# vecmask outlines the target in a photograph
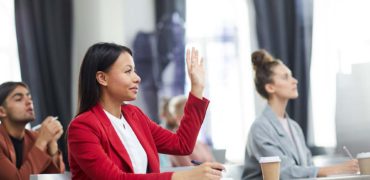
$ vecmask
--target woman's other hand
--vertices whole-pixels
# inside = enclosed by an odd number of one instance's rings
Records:
[[[172,178],[172,180],[185,180],[189,179],[196,180],[218,180],[222,178],[222,171],[226,170],[225,169],[222,164],[214,162],[205,162],[198,166],[197,166],[190,170],[185,171],[181,171],[173,173]]]
[[[326,167],[320,168],[318,174],[319,177],[323,177],[331,175],[342,174],[355,174],[359,171],[359,167],[358,160],[356,159],[352,159],[354,160],[347,161],[343,163],[337,165]]]

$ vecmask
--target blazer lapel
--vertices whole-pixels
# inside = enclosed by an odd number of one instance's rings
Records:
[[[285,149],[286,152],[290,153],[292,157],[293,157],[297,164],[299,164],[300,160],[294,142],[292,142],[287,133],[284,129],[282,125],[279,121],[276,115],[273,111],[270,106],[267,106],[264,111],[263,113],[276,131],[278,133],[281,144],[281,148]],[[292,135],[294,136],[293,132]]]
[[[5,143],[4,146],[5,144],[7,151],[8,149],[8,158],[9,156],[11,161],[15,166],[16,162],[16,156],[14,147],[8,134],[5,128],[1,123],[0,125],[0,132],[2,135],[4,139],[4,140],[5,141],[0,143]]]
[[[23,163],[26,160],[27,154],[31,149],[34,145],[35,141],[36,143],[36,138],[30,131],[26,130],[25,129],[25,134],[23,142]]]
[[[122,143],[115,130],[108,117],[107,117],[100,104],[97,104],[96,106],[92,108],[93,113],[95,114],[98,119],[102,124],[107,135],[108,139],[110,143],[118,154],[123,160],[125,162],[129,165],[131,172],[134,172],[131,160],[128,153],[126,149]]]
[[[307,165],[307,161],[306,157],[304,153],[304,149],[302,147],[306,148],[305,147],[305,143],[301,140],[305,138],[302,138],[300,133],[298,131],[296,127],[294,127],[290,121],[294,121],[287,116],[290,129],[291,129],[293,138],[295,142],[296,146],[296,148],[299,160],[299,164],[305,166]]]
[[[149,166],[148,172],[151,172],[156,169],[159,169],[159,167],[156,167],[156,164],[158,164],[153,162],[159,160],[152,157],[156,157],[156,155],[153,151],[148,141],[145,137],[145,134],[142,134],[147,130],[142,128],[141,121],[137,116],[136,113],[129,110],[128,110],[126,105],[123,105],[122,107],[122,111],[124,116],[126,120],[129,124],[134,132],[140,143],[145,151],[147,155],[148,163],[148,168]]]

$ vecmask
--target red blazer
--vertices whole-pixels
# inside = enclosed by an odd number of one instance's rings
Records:
[[[172,172],[160,173],[158,152],[167,154],[188,155],[193,151],[199,130],[204,119],[209,102],[206,98],[199,99],[190,94],[184,110],[184,116],[181,124],[176,134],[161,127],[147,117],[138,107],[131,105],[122,105],[122,112],[125,118],[130,125],[144,149],[147,155],[148,161],[148,167],[147,174],[134,174],[130,158],[125,148],[110,121],[104,112],[100,104],[81,114],[71,121],[67,133],[70,169],[72,174],[72,179],[128,179],[132,180],[141,179],[159,179],[171,179]]]
[[[32,131],[26,130],[24,138],[23,147],[23,162],[19,170],[16,166],[16,156],[13,144],[8,134],[3,125],[0,125],[0,180],[11,179],[30,179],[31,174],[57,173],[63,173],[65,168],[63,161],[62,155],[59,153],[59,163],[55,164],[47,153],[34,146],[37,137],[37,133]]]

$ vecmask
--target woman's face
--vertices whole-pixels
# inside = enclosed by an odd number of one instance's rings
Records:
[[[135,71],[135,65],[132,56],[128,53],[124,52],[119,56],[115,62],[110,68],[106,75],[106,90],[109,96],[113,97],[115,99],[122,101],[131,101],[136,99],[139,87],[139,84],[141,80]]]
[[[270,93],[270,97],[275,96],[279,98],[286,99],[294,99],[298,97],[298,93],[297,88],[298,81],[293,77],[291,72],[288,67],[281,63],[273,68],[273,76],[272,78],[273,82],[269,84],[268,92]]]

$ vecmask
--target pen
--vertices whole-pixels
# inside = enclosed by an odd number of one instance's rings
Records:
[[[191,160],[191,163],[195,165],[201,165],[203,163],[196,160]]]
[[[343,149],[352,160],[353,158],[353,157],[349,150],[345,147],[347,146],[343,146]]]
[[[39,124],[35,126],[31,129],[34,131],[38,130],[41,126],[41,124]],[[51,120],[57,120],[58,118],[58,116],[54,116],[52,117],[53,119]]]

